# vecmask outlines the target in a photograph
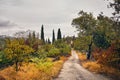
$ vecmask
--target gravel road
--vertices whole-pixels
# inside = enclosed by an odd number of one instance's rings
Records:
[[[72,50],[72,54],[70,58],[64,63],[63,68],[60,73],[58,77],[59,78],[53,79],[56,80],[112,80],[104,76],[97,74],[92,73],[85,69],[79,64],[79,60],[78,56],[75,51]]]

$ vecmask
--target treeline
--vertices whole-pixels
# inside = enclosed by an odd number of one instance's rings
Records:
[[[80,36],[75,40],[74,41],[74,49],[79,50],[87,53],[87,59],[94,59],[98,61],[100,63],[105,64],[119,68],[120,68],[120,15],[120,1],[118,0],[114,0],[114,2],[109,4],[109,8],[111,8],[111,7],[116,10],[115,11],[113,14],[113,17],[108,17],[103,14],[103,12],[102,12],[95,18],[92,13],[88,13],[83,11],[81,11],[77,14],[80,15],[72,21],[72,25],[76,27],[79,32],[78,36]]]
[[[44,33],[44,26],[42,24],[41,31],[41,40],[45,43],[51,43],[50,39],[49,38],[45,40]],[[62,38],[62,36],[60,28],[59,27],[57,34],[57,40],[63,39]],[[56,39],[55,38],[55,33],[53,28],[52,37],[52,43],[54,43]]]
[[[27,63],[31,62],[34,63],[38,63],[38,61],[42,61],[43,63],[46,62],[46,58],[51,58],[54,60],[52,61],[60,60],[58,59],[62,56],[69,56],[70,54],[71,49],[69,44],[65,41],[65,37],[63,40],[60,28],[58,29],[57,38],[56,40],[55,38],[55,34],[53,29],[52,42],[52,44],[49,38],[45,40],[44,33],[44,26],[42,25],[41,29],[41,33],[40,38],[42,39],[39,39],[39,34],[34,31],[30,31],[26,37],[25,38],[26,33],[20,32],[21,33],[17,33],[18,37],[12,38],[5,38],[4,40],[5,44],[4,42],[4,46],[0,51],[0,67],[4,67],[6,66],[15,64],[15,68],[17,72],[19,70],[19,66],[23,63]],[[23,34],[22,35],[22,36],[19,35]]]

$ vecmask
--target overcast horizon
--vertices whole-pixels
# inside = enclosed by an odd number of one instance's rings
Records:
[[[56,35],[57,33],[57,29],[60,28],[63,36],[72,36],[77,35],[76,30],[75,28],[71,26],[71,23],[74,18],[77,17],[78,12],[81,10],[88,12],[92,12],[94,16],[97,16],[100,12],[104,12],[104,15],[111,16],[112,9],[108,9],[107,6],[108,2],[103,0],[82,0],[33,0],[0,0],[0,35],[13,35],[13,33],[20,31],[34,30],[35,31],[40,33],[41,26],[43,23],[45,31],[45,36],[51,38],[52,36],[52,31],[54,28]]]

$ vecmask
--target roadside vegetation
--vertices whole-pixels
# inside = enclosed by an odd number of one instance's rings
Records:
[[[86,55],[87,54],[83,53],[78,52],[78,55],[80,60],[80,64],[85,68],[94,73],[101,74],[112,78],[116,80],[120,79],[119,74],[120,76],[120,71],[117,69],[111,66],[99,63],[98,61],[92,60],[88,60],[86,59]]]
[[[119,74],[120,76],[120,19],[118,15],[120,14],[120,9],[119,11],[120,6],[117,5],[120,5],[120,1],[118,0],[114,0],[112,4],[111,2],[108,6],[111,8],[111,7],[116,11],[113,13],[113,17],[108,17],[103,14],[103,12],[102,12],[96,17],[94,17],[92,13],[88,13],[83,11],[81,11],[77,14],[79,14],[77,18],[73,19],[72,24],[79,32],[78,35],[78,37],[74,40],[73,45],[74,49],[80,51],[79,55],[81,62],[81,63],[85,68],[89,69],[89,70],[97,73],[108,74],[108,75],[113,77],[114,75],[115,80],[119,80],[120,79]]]
[[[0,38],[0,80],[51,80],[56,77],[59,73],[61,69],[63,64],[71,54],[71,47],[80,52],[78,54],[81,61],[82,66],[93,72],[98,73],[99,73],[111,76],[115,78],[115,80],[120,80],[120,15],[120,0],[113,0],[113,2],[108,5],[109,8],[113,8],[114,9],[113,16],[111,17],[105,16],[103,12],[101,12],[96,18],[92,13],[84,12],[83,10],[78,13],[78,17],[73,19],[72,24],[72,26],[76,28],[78,32],[78,37],[72,36],[74,37],[64,37],[63,39],[62,34],[60,28],[59,28],[57,33],[57,37],[55,39],[55,32],[53,29],[52,37],[52,41],[48,38],[46,39],[44,35],[44,27],[42,24],[41,30],[41,34],[34,32],[36,31],[23,32],[19,32],[15,34],[15,37],[10,37]]]
[[[23,37],[7,38],[5,38],[1,40],[1,44],[2,44],[0,52],[0,80],[51,80],[56,77],[59,73],[61,69],[63,64],[67,59],[70,55],[71,51],[71,49],[70,45],[63,40],[61,36],[61,32],[59,28],[58,36],[60,35],[59,39],[53,40],[52,44],[48,38],[45,42],[44,35],[44,28],[42,24],[41,31],[41,39],[38,38],[37,34],[33,31],[29,32],[29,34],[25,37],[21,36]],[[21,35],[21,32],[20,32],[16,34],[19,35],[17,34]],[[54,34],[53,36],[55,36]],[[4,44],[3,42],[4,40]],[[23,33],[22,34],[23,36]]]

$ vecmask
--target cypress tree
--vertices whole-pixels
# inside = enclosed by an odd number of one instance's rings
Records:
[[[51,44],[51,42],[49,38],[48,39],[48,44]]]
[[[32,36],[34,40],[36,37],[35,31],[34,30]]]
[[[42,24],[41,31],[41,40],[45,41],[44,40],[44,28]]]
[[[55,34],[53,29],[53,31],[52,42],[53,44],[55,41]]]
[[[60,27],[58,30],[57,39],[61,39],[61,32]]]

